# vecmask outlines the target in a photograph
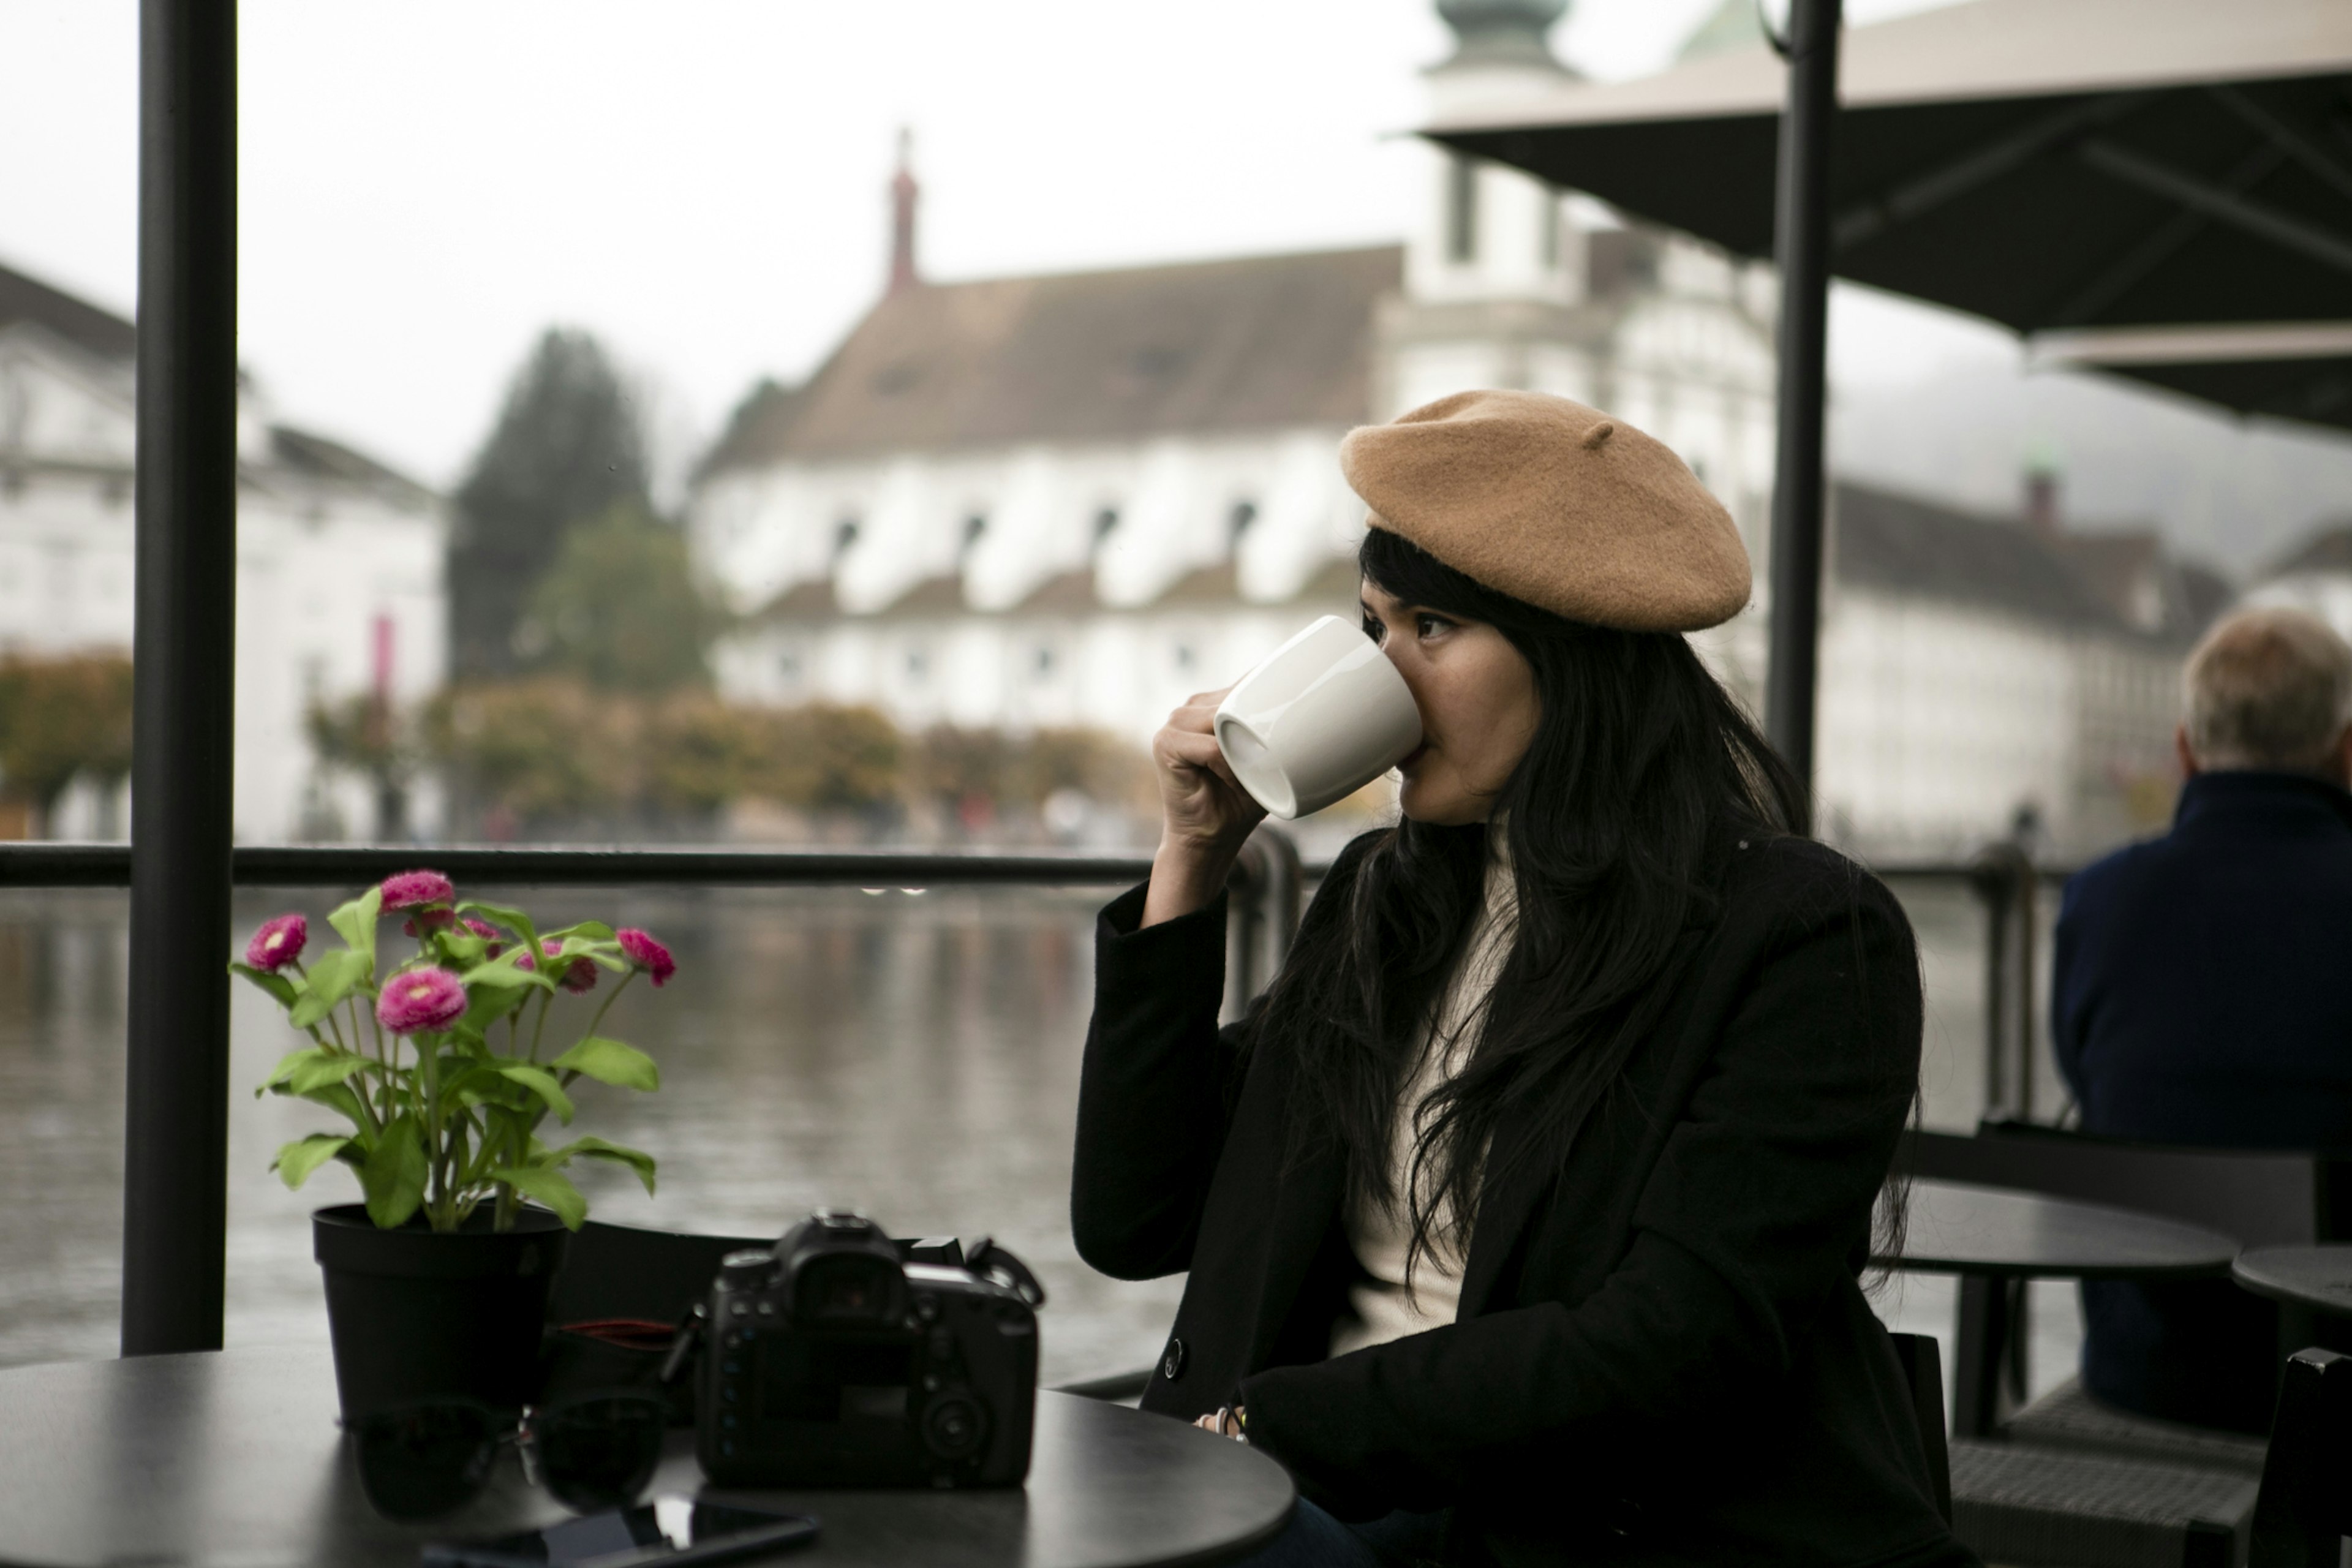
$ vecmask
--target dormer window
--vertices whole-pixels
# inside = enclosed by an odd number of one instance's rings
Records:
[[[975,512],[967,516],[963,524],[960,545],[960,556],[968,556],[986,534],[988,527],[988,519],[985,513]]]
[[[1238,547],[1244,536],[1257,519],[1258,510],[1254,500],[1244,499],[1234,501],[1228,515],[1228,547]]]
[[[833,543],[833,555],[836,561],[848,552],[857,541],[861,526],[860,520],[855,516],[845,516],[835,523]]]
[[[1478,193],[1478,169],[1475,161],[1458,153],[1451,155],[1447,174],[1447,197],[1445,206],[1448,258],[1454,263],[1468,264],[1477,260]]]
[[[1557,270],[1561,264],[1562,251],[1563,205],[1558,190],[1546,189],[1541,199],[1539,248],[1540,265],[1547,270]]]
[[[1120,512],[1116,506],[1104,506],[1096,512],[1092,527],[1092,542],[1098,549],[1118,529],[1120,520]]]

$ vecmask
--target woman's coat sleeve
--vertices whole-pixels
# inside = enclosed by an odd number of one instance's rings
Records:
[[[1217,1021],[1224,989],[1226,901],[1223,895],[1200,911],[1139,930],[1147,883],[1115,900],[1098,917],[1096,944],[1096,1001],[1082,1066],[1072,1184],[1072,1225],[1078,1253],[1090,1266],[1114,1278],[1141,1280],[1188,1268],[1209,1184],[1223,1148],[1233,1086],[1243,1053],[1241,1024],[1221,1032]]]

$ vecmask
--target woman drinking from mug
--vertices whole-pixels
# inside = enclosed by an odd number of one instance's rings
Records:
[[[1679,634],[1724,622],[1747,603],[1750,570],[1728,516],[1664,446],[1579,404],[1530,393],[1465,393],[1349,437],[1342,466],[1374,514],[1361,549],[1363,625],[1411,689],[1425,738],[1401,765],[1400,823],[1360,837],[1338,857],[1268,994],[1221,1032],[1226,873],[1263,811],[1238,785],[1210,730],[1220,692],[1178,709],[1154,743],[1165,822],[1150,881],[1105,909],[1078,1117],[1072,1216],[1080,1254],[1120,1279],[1191,1271],[1178,1318],[1143,1405],[1244,1439],[1286,1465],[1303,1494],[1294,1522],[1260,1555],[1268,1563],[1790,1562],[1901,1565],[1970,1562],[1938,1517],[1905,1380],[1861,1289],[1877,1197],[1915,1093],[1922,1015],[1916,956],[1903,912],[1875,879],[1804,837],[1805,793]]]

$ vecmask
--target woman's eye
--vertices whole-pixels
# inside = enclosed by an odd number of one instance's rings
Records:
[[[1362,628],[1364,635],[1377,645],[1384,641],[1385,625],[1371,616],[1366,616],[1362,623]]]
[[[1415,616],[1416,634],[1423,638],[1433,637],[1444,630],[1451,629],[1454,623],[1435,614],[1423,613]]]

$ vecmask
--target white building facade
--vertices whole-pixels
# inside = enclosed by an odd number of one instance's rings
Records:
[[[1760,705],[1773,448],[1772,276],[1695,242],[1618,223],[1597,205],[1506,169],[1423,147],[1422,217],[1400,247],[1058,276],[929,285],[901,253],[889,290],[805,384],[750,401],[702,467],[688,509],[689,540],[705,582],[746,620],[716,658],[721,690],[743,701],[868,703],[906,727],[1091,725],[1142,742],[1185,695],[1225,684],[1316,614],[1355,615],[1351,560],[1366,510],[1339,477],[1335,449],[1347,429],[1469,387],[1550,391],[1612,410],[1672,446],[1731,510],[1758,566],[1759,603],[1696,644],[1735,689]],[[1865,850],[1948,855],[2024,823],[2061,851],[2127,835],[2165,752],[2186,609],[2159,594],[2156,623],[2136,607],[2166,566],[2143,538],[2120,554],[2054,532],[1841,486],[1825,600],[1817,787],[1825,831]],[[1566,0],[1438,0],[1460,47],[1428,79],[1436,110],[1519,93],[1563,74],[1543,41]],[[1753,16],[1728,5],[1707,29],[1737,34]]]
[[[376,795],[369,782],[323,768],[311,751],[306,717],[312,706],[375,692],[395,708],[422,701],[442,685],[446,656],[445,518],[439,500],[424,488],[338,443],[272,421],[250,386],[241,394],[238,430],[235,832],[246,843],[378,832]],[[0,653],[42,656],[103,650],[131,652],[133,626],[134,337],[131,323],[25,276],[0,268]],[[128,832],[123,798],[79,781],[45,826],[48,837],[113,837]],[[411,804],[408,827],[431,827],[435,805],[428,789]]]

